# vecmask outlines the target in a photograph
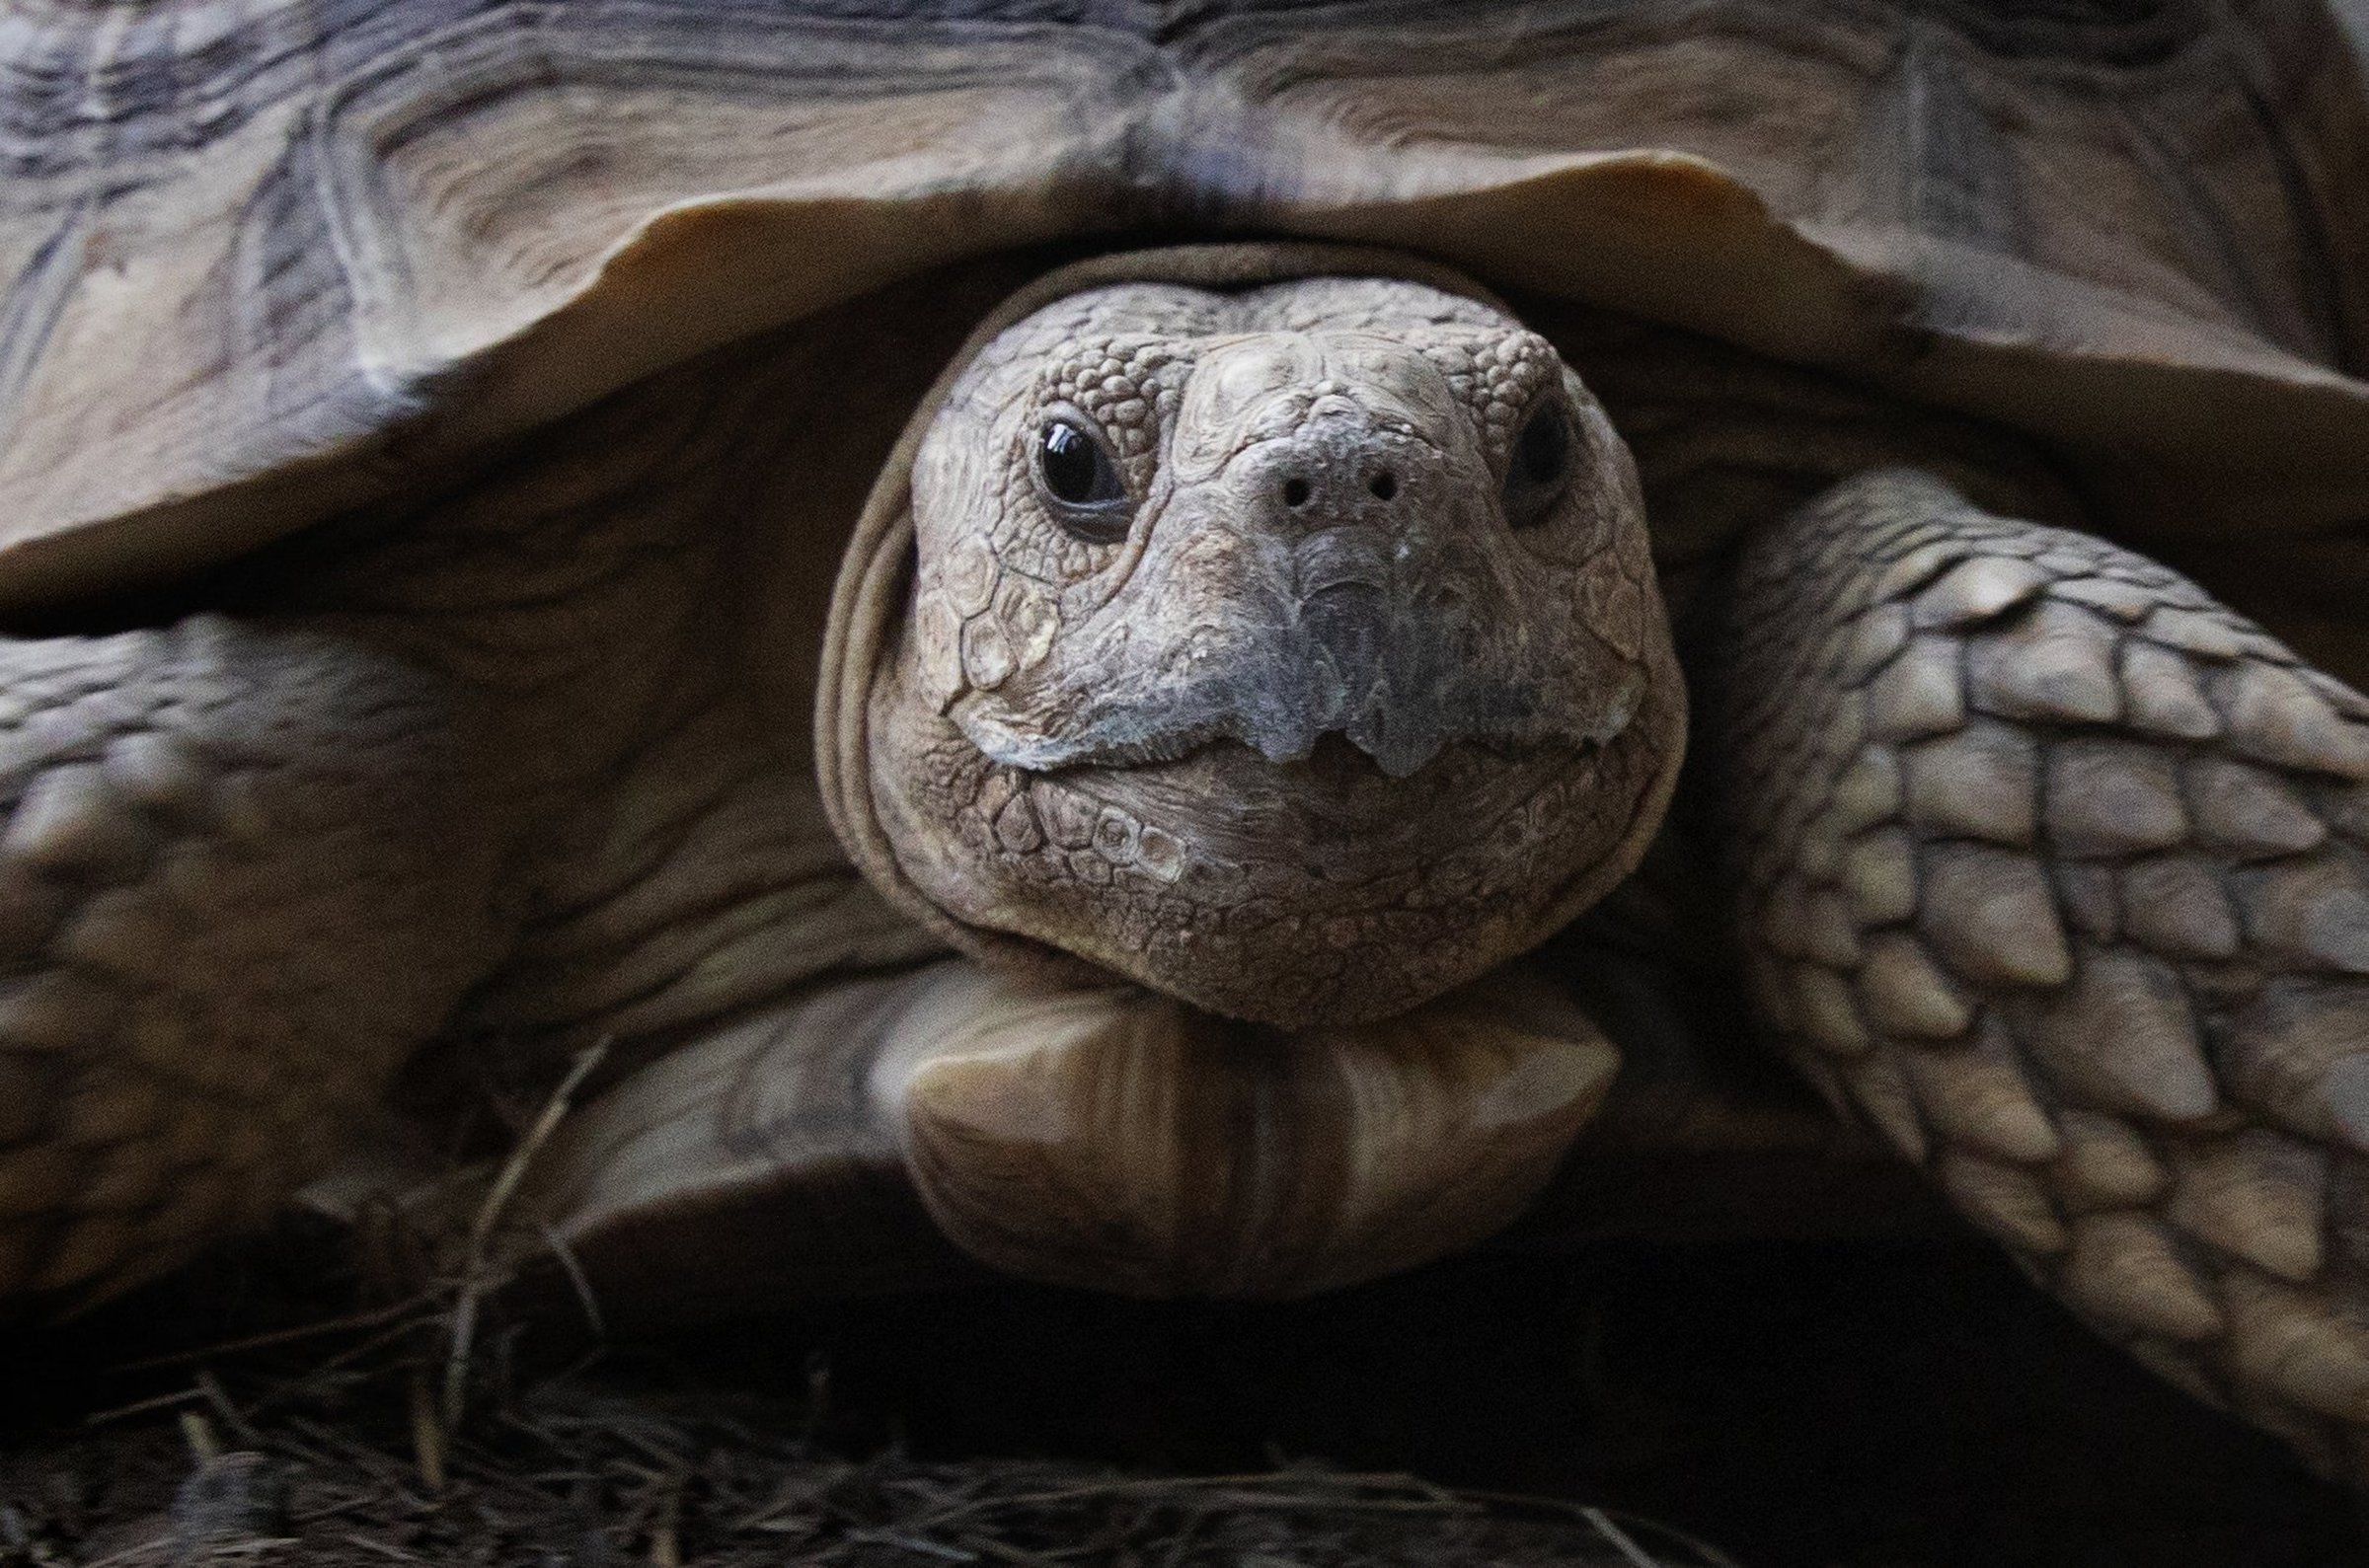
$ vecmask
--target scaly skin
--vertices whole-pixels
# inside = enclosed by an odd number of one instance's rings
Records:
[[[2267,1426],[2331,1473],[2369,1475],[2369,703],[2170,570],[2089,536],[1989,515],[1929,475],[1886,470],[1844,484],[1752,540],[1734,573],[1705,706],[1706,748],[1741,903],[1748,981],[1766,1017],[1837,1104],[1854,1107],[2075,1310],[2177,1382]]]
[[[607,1036],[621,1065],[834,964],[896,958],[927,946],[868,895],[834,849],[814,795],[802,725],[773,718],[779,622],[819,620],[818,571],[772,558],[787,486],[852,507],[865,478],[795,463],[752,481],[739,466],[777,442],[783,418],[827,453],[878,411],[800,407],[819,380],[810,361],[763,349],[657,381],[493,460],[461,485],[387,516],[352,518],[247,567],[239,605],[155,630],[0,642],[0,1311],[67,1308],[168,1269],[210,1240],[252,1224],[364,1134],[396,1070],[426,1041],[497,1032],[553,1048]]]
[[[197,1241],[261,1218],[293,1184],[325,1164],[377,1099],[396,1064],[444,1020],[494,945],[505,823],[481,800],[480,712],[460,685],[386,648],[307,626],[248,626],[206,615],[163,631],[0,645],[0,795],[13,801],[0,853],[0,1292],[69,1300],[113,1290],[179,1261]]]

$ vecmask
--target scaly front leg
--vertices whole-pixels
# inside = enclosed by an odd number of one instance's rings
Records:
[[[2277,1432],[2329,1471],[2369,1479],[2369,704],[2170,570],[2094,538],[1985,514],[1928,476],[1892,470],[1843,484],[1754,541],[1738,566],[1708,684],[1704,755],[1729,836],[1753,995],[1804,1068],[1838,1101],[1855,1105],[2028,1269],[2090,1321],[2176,1381]]]
[[[164,1271],[218,1235],[255,1220],[334,1157],[407,1053],[430,1034],[500,948],[495,892],[506,819],[460,685],[346,634],[201,616],[167,630],[0,643],[0,1301],[69,1307]]]

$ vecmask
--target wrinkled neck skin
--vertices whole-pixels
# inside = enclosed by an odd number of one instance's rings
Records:
[[[1550,344],[1491,304],[1398,278],[1318,277],[1228,291],[1142,282],[1094,288],[1048,305],[997,335],[956,379],[919,442],[909,485],[914,563],[905,616],[877,661],[867,700],[870,800],[895,859],[888,881],[985,953],[1053,948],[1214,1012],[1287,1028],[1388,1017],[1525,952],[1632,868],[1660,819],[1681,755],[1685,699],[1656,589],[1634,464],[1595,399]]]

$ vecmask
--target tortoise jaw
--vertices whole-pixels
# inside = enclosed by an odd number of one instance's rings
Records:
[[[875,1063],[869,1090],[879,1113],[900,1131],[906,1170],[931,1217],[950,1240],[993,1268],[1044,1282],[1139,1296],[1299,1297],[1413,1266],[1479,1240],[1510,1220],[1542,1187],[1611,1083],[1619,1056],[1567,1003],[1538,980],[1511,971],[1383,1024],[1288,1034],[1226,1020],[1138,990],[1055,992],[973,970],[952,976]]]
[[[1542,940],[1630,868],[1658,817],[1675,755],[1676,693],[1666,693],[1608,740],[1506,734],[1456,737],[1404,779],[1339,731],[1318,735],[1299,759],[1278,763],[1234,737],[1209,738],[1170,756],[1034,770],[1002,763],[946,720],[906,701],[901,669],[890,667],[872,690],[869,799],[897,877],[956,943],[993,962],[1040,963],[1057,952],[1073,977],[1090,965],[1217,1013],[1283,1029],[1380,1020],[1464,985]]]

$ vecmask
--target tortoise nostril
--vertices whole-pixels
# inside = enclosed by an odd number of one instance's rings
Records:
[[[1398,485],[1395,475],[1388,470],[1384,470],[1373,476],[1368,486],[1372,494],[1385,501],[1392,499],[1397,492]]]
[[[1306,503],[1311,492],[1309,484],[1302,478],[1294,477],[1285,481],[1281,487],[1281,494],[1286,506],[1296,508]]]

